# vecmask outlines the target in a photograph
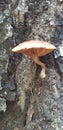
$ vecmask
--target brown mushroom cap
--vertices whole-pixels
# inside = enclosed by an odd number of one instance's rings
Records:
[[[22,43],[18,45],[12,49],[13,52],[22,53],[23,53],[32,57],[34,57],[37,56],[35,57],[43,56],[49,53],[55,49],[57,48],[53,45],[47,42],[42,41],[38,40],[29,40],[31,41],[27,41]]]

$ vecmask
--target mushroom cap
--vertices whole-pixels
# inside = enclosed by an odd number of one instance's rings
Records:
[[[12,49],[13,52],[22,53],[30,56],[32,57],[36,56],[35,57],[43,56],[51,52],[55,49],[56,49],[56,47],[48,42],[46,42],[38,40],[29,40],[31,41],[26,41],[22,43],[21,43]]]

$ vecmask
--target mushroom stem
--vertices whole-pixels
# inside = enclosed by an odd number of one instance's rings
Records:
[[[40,73],[40,77],[43,78],[47,77],[46,76],[45,71],[46,69],[45,64],[40,61],[38,57],[33,57],[34,62],[39,65],[40,65],[42,69]]]

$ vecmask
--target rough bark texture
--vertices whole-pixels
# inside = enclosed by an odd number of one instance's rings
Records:
[[[0,130],[53,130],[62,130],[63,128],[63,0],[9,0],[0,0]],[[39,75],[41,68],[33,62],[31,58],[27,56],[20,54],[15,54],[11,52],[11,49],[18,44],[26,40],[31,40],[33,39],[37,39],[51,42],[53,44],[58,48],[53,52],[43,57],[40,57],[40,60],[44,62],[46,66],[46,78],[42,80],[43,79],[40,79]]]

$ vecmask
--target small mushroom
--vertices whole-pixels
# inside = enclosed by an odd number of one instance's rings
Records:
[[[45,69],[45,64],[43,63],[39,60],[39,56],[43,56],[51,52],[55,49],[57,48],[53,45],[47,42],[42,41],[38,40],[29,40],[31,41],[26,41],[22,43],[21,43],[12,49],[12,52],[22,53],[32,57],[33,61],[37,64],[41,66],[42,69],[40,75],[41,78],[45,78],[46,74],[45,73],[46,67]]]

